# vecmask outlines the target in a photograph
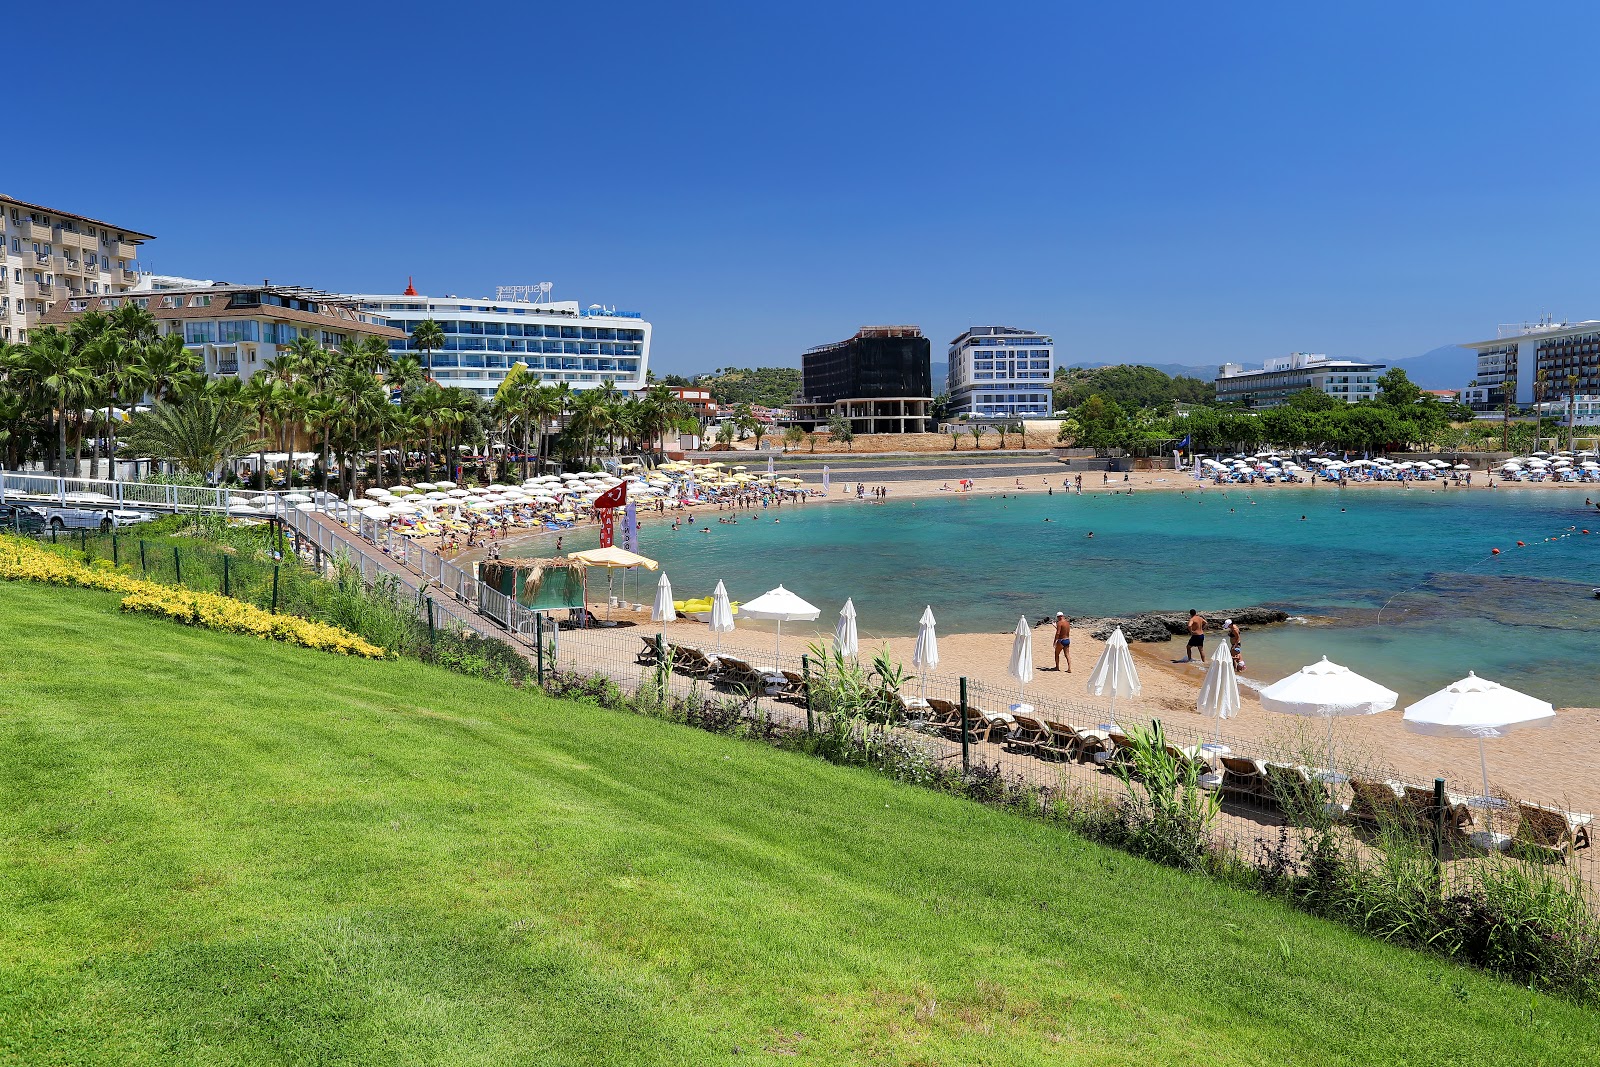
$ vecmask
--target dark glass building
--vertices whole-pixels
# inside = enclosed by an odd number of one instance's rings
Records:
[[[898,433],[931,431],[931,343],[917,326],[866,326],[848,340],[813,348],[803,354],[801,397],[790,407],[795,421],[813,427],[825,425],[832,415],[848,417],[855,433]]]

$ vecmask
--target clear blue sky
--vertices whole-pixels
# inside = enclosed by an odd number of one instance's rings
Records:
[[[1599,18],[1590,5],[1478,3],[1288,4],[992,3],[372,5],[366,18],[337,5],[75,5],[69,18],[49,6],[20,5],[7,18],[11,73],[36,61],[40,78],[12,77],[13,133],[39,148],[0,165],[0,191],[154,232],[147,269],[239,281],[263,278],[347,291],[398,291],[412,274],[423,292],[485,293],[497,283],[555,281],[555,296],[640,310],[656,324],[653,368],[665,374],[736,364],[797,364],[799,351],[871,323],[919,323],[934,339],[935,359],[966,324],[1000,322],[1053,332],[1063,359],[1212,363],[1306,350],[1390,360],[1493,333],[1496,322],[1537,316],[1600,317],[1595,278],[1600,98],[1592,51]]]

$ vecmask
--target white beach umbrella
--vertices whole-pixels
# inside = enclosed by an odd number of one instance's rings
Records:
[[[855,657],[858,653],[857,615],[851,598],[847,598],[846,604],[840,609],[835,633],[837,654],[842,657]]]
[[[238,501],[229,504],[226,510],[231,515],[242,515],[246,516],[263,514],[263,512],[255,507],[242,501]]]
[[[1118,625],[1109,637],[1101,654],[1088,676],[1086,688],[1089,694],[1095,696],[1110,696],[1108,717],[1114,714],[1115,699],[1118,695],[1137,696],[1141,691],[1141,684],[1122,629]]]
[[[1551,726],[1556,712],[1550,703],[1513,690],[1469,672],[1467,676],[1407,707],[1403,715],[1404,728],[1416,733],[1434,736],[1475,738],[1478,743],[1483,786],[1482,805],[1490,806],[1484,739],[1502,737],[1511,729]]]
[[[651,621],[662,624],[659,631],[658,652],[662,650],[664,643],[664,622],[675,620],[677,614],[673,602],[673,592],[667,574],[663,571],[658,581],[657,588],[651,612]]]
[[[819,618],[820,610],[780,585],[741,606],[741,613],[750,618],[775,621],[777,625],[777,638],[775,642],[775,670],[778,666],[781,653],[781,629],[784,622],[811,621]]]
[[[392,495],[391,490],[384,488],[374,487],[366,490],[363,495],[369,498],[378,499],[389,497]]]
[[[1025,616],[1020,618],[1014,633],[1013,647],[1008,664],[1008,674],[1019,681],[1019,691],[1018,704],[1022,705],[1025,692],[1025,686],[1034,678],[1032,633]]]
[[[1215,650],[1207,667],[1197,699],[1197,710],[1203,714],[1218,718],[1217,739],[1220,744],[1222,720],[1237,715],[1241,708],[1241,699],[1232,657],[1225,637],[1221,647]]]
[[[711,631],[718,635],[717,646],[720,650],[721,634],[732,631],[735,626],[733,614],[724,583],[719,579],[712,599],[712,608],[709,623]]]
[[[1328,781],[1339,780],[1333,766],[1333,728],[1336,717],[1369,715],[1391,710],[1398,699],[1398,694],[1342,666],[1331,662],[1324,656],[1319,662],[1310,665],[1262,689],[1259,695],[1263,708],[1277,713],[1327,719],[1329,764],[1327,771]]]
[[[912,658],[913,665],[922,673],[924,697],[927,691],[927,675],[939,662],[936,627],[936,621],[929,604],[919,620],[919,628]]]

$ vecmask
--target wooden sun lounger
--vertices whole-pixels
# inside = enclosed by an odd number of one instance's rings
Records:
[[[715,665],[705,653],[695,647],[675,644],[669,646],[673,670],[690,676],[703,678],[711,675],[715,669]]]
[[[657,636],[642,636],[640,640],[644,646],[636,652],[636,661],[639,665],[648,666],[655,666],[658,660],[657,651]]]
[[[1050,733],[1050,740],[1040,748],[1040,755],[1081,761],[1109,750],[1109,734],[1095,729],[1079,729],[1070,724],[1044,719],[1045,724]]]
[[[1447,794],[1441,820],[1445,840],[1455,844],[1464,844],[1469,841],[1474,818],[1463,798]],[[1403,785],[1402,792],[1408,815],[1420,826],[1432,829],[1436,822],[1433,790]]]
[[[747,695],[756,696],[765,692],[767,684],[764,674],[747,662],[736,657],[724,656],[718,658],[715,679],[716,683],[732,687],[743,692]]]
[[[1353,821],[1372,828],[1393,827],[1414,821],[1414,814],[1405,801],[1403,792],[1390,782],[1361,779],[1352,777],[1349,783],[1352,793],[1352,800],[1347,814]],[[1431,805],[1431,793],[1428,800]]]
[[[1221,791],[1226,795],[1253,800],[1270,801],[1276,799],[1266,774],[1266,766],[1261,760],[1243,756],[1227,755],[1221,757],[1222,773]]]
[[[1279,805],[1289,811],[1307,811],[1324,807],[1328,802],[1328,790],[1324,784],[1312,778],[1307,768],[1297,765],[1268,762],[1264,764],[1264,775],[1273,797]]]
[[[1005,740],[1005,747],[1010,751],[1041,755],[1044,747],[1049,745],[1052,736],[1049,727],[1042,721],[1035,717],[1013,712],[1014,723]]]
[[[1519,802],[1517,806],[1519,821],[1512,843],[1513,847],[1553,856],[1564,862],[1577,851],[1591,846],[1589,827],[1594,816],[1568,812],[1543,806]]]

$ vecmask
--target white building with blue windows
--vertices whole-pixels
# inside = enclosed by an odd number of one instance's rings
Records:
[[[1053,338],[1027,330],[1001,326],[972,326],[949,344],[947,386],[951,414],[977,418],[1010,418],[1027,419],[1048,418],[1052,413]]]
[[[639,391],[645,387],[651,328],[639,313],[549,299],[549,282],[540,285],[500,287],[495,298],[430,297],[418,294],[410,284],[402,295],[353,295],[361,311],[384,318],[389,326],[405,331],[408,339],[391,341],[391,352],[415,355],[439,385],[470,390],[485,398],[492,397],[514,363],[521,362],[546,385],[566,384],[574,390],[602,387],[609,380],[621,391]],[[418,323],[431,318],[441,326],[445,346],[424,356],[408,338]]]

